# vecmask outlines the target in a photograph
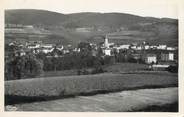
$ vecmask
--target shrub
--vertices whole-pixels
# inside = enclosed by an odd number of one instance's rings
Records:
[[[104,64],[111,64],[115,63],[115,57],[111,56],[105,56],[104,59]]]
[[[95,67],[92,71],[91,75],[92,74],[104,73],[105,72],[102,67]]]
[[[176,65],[171,65],[167,68],[165,69],[168,71],[174,73],[178,73],[178,66]]]

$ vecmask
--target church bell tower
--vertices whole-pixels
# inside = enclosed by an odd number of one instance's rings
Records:
[[[106,34],[104,45],[106,48],[109,48],[108,38]]]

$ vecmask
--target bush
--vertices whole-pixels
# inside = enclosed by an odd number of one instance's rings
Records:
[[[174,73],[178,73],[178,66],[176,65],[171,65],[167,68],[165,69],[168,71]]]
[[[114,64],[115,62],[115,57],[111,56],[105,56],[104,59],[104,65],[109,64]]]
[[[93,74],[104,73],[105,72],[102,67],[97,67],[93,69],[91,74]]]

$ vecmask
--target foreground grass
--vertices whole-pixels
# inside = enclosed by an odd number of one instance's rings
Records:
[[[139,109],[135,110],[137,109],[129,111],[127,112],[178,112],[178,105],[179,107],[178,102],[175,102],[170,104],[161,105],[157,106],[159,105],[154,105]]]
[[[72,76],[43,78],[29,79],[20,80],[12,81],[5,81],[5,100],[7,104],[12,103],[18,103],[18,102],[31,100],[31,101],[47,99],[52,99],[58,97],[60,98],[68,96],[82,95],[89,94],[116,91],[131,89],[144,88],[164,87],[173,86],[177,86],[178,82],[177,75],[173,74],[118,74],[106,73],[104,74],[92,75]]]
[[[41,101],[37,102],[27,103],[17,104],[4,106],[7,111],[35,111],[64,112],[133,112],[143,111],[146,112],[176,112],[178,107],[178,88],[176,87],[170,87],[168,88],[144,89],[132,90],[123,91],[110,93],[106,94],[99,94],[91,96],[77,96],[73,98],[66,98],[54,100]]]

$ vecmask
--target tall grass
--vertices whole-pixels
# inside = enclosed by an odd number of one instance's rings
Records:
[[[82,93],[87,93],[95,91],[107,91],[122,90],[130,88],[140,87],[155,86],[160,86],[177,85],[178,81],[176,75],[163,75],[155,74],[157,75],[151,74],[115,74],[105,73],[107,74],[91,75],[74,76],[56,77],[48,78],[28,79],[12,81],[5,81],[5,95],[27,96],[35,97],[38,96],[59,96],[72,95],[76,95]]]

